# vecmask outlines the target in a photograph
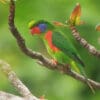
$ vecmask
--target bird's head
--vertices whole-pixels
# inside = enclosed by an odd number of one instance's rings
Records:
[[[47,31],[55,29],[54,28],[54,26],[50,23],[46,21],[42,20],[40,20],[36,22],[35,21],[31,21],[29,24],[30,33],[33,35],[35,34],[42,35],[40,34],[45,34]]]

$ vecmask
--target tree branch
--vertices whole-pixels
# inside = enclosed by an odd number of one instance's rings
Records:
[[[26,99],[12,94],[0,91],[0,100],[26,100]]]
[[[27,48],[26,44],[25,46],[25,41],[22,36],[21,36],[19,31],[17,29],[14,23],[15,11],[15,5],[13,0],[11,0],[10,7],[10,12],[8,22],[9,20],[9,27],[12,34],[15,38],[16,39],[20,49],[22,50],[22,52],[33,59],[36,59],[42,63],[43,66],[44,64],[44,67],[54,70],[56,70],[64,73],[65,74],[66,74],[74,78],[75,79],[87,84],[85,77],[73,71],[71,71],[71,69],[67,66],[60,64],[54,65],[54,63],[53,65],[51,61],[40,53],[30,50],[32,49]],[[94,81],[90,79],[88,79],[88,82],[95,88],[100,89],[100,83]]]
[[[11,68],[9,64],[1,60],[0,61],[0,65],[2,70],[7,77],[7,78],[10,82],[17,90],[25,99],[26,97],[26,100],[41,100],[39,99],[32,95],[32,94],[29,90],[21,81],[17,76],[16,74]],[[0,98],[0,100],[1,100],[1,99]],[[5,100],[6,100],[6,99],[5,98]]]
[[[85,39],[81,37],[79,32],[78,31],[75,26],[70,26],[70,28],[72,32],[72,34],[77,41],[85,48],[89,51],[88,52],[95,56],[100,57],[100,51],[96,49],[93,45],[89,44]]]

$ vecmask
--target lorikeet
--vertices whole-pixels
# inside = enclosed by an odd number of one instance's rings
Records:
[[[32,35],[37,34],[42,38],[49,54],[50,54],[52,58],[56,60],[58,62],[64,64],[68,64],[69,62],[71,66],[77,66],[77,70],[78,68],[80,72],[86,77],[85,71],[84,70],[84,66],[85,66],[83,62],[77,52],[75,48],[65,35],[60,32],[54,25],[49,22],[44,20],[41,20],[36,22],[32,21],[29,24],[30,31]],[[88,84],[88,81],[87,83],[90,87],[91,88],[90,84]],[[86,79],[87,81],[87,78]]]

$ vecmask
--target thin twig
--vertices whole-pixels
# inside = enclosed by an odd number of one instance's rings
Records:
[[[89,43],[83,38],[81,37],[79,32],[78,31],[75,26],[70,26],[70,28],[72,32],[72,34],[77,41],[85,48],[90,52],[88,53],[90,53],[95,56],[100,57],[100,51],[95,48],[94,46]]]
[[[85,78],[83,78],[85,77],[75,72],[70,70],[71,69],[67,67],[69,66],[65,67],[65,65],[61,65],[61,64],[56,65],[52,64],[52,62],[47,58],[40,53],[33,51],[28,48],[27,47],[25,44],[25,40],[23,38],[20,34],[20,33],[17,29],[14,23],[15,11],[15,5],[13,1],[14,0],[11,0],[10,7],[10,12],[9,17],[8,21],[9,19],[9,24],[10,30],[12,34],[15,38],[16,39],[20,49],[22,50],[22,52],[33,59],[36,59],[41,62],[44,66],[45,67],[53,70],[57,70],[64,73],[65,74],[66,74],[74,78],[75,79],[80,81],[84,83],[87,83]],[[95,88],[100,89],[100,83],[94,81],[90,79],[88,79],[88,82]]]

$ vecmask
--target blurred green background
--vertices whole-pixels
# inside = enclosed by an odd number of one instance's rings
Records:
[[[32,92],[32,93],[38,97],[42,96],[40,95],[45,95],[45,97],[49,100],[96,100],[100,100],[100,91],[96,90],[96,94],[94,96],[91,92],[88,86],[68,76],[62,74],[58,72],[50,70],[44,67],[42,67],[36,63],[36,60],[33,60],[22,53],[17,44],[14,38],[11,34],[9,30],[8,21],[9,4],[4,5],[0,3],[0,59],[7,61],[12,67],[12,68],[17,74],[20,78],[29,88]],[[31,19],[37,20],[44,19],[50,21],[56,20],[59,21],[64,22],[68,19],[71,12],[75,6],[78,1],[81,4],[82,8],[82,15],[81,19],[85,21],[85,24],[77,27],[80,32],[81,36],[85,38],[88,42],[92,44],[98,49],[100,49],[100,33],[95,31],[95,25],[99,23],[100,21],[100,0],[49,0],[17,0],[16,5],[16,15],[15,19],[16,25],[19,30],[20,31],[22,36],[25,38],[27,46],[33,50],[38,51],[42,53],[46,56],[48,56],[48,55],[42,41],[37,37],[33,37],[29,34],[28,23]],[[65,33],[67,33],[69,37],[78,50],[78,51],[82,57],[87,67],[85,68],[88,75],[88,76],[96,81],[100,81],[100,59],[89,54],[86,49],[79,45],[70,33],[71,33],[69,29],[60,29]],[[15,94],[19,94],[18,93],[13,87],[2,73],[0,70],[0,90],[10,92]]]

